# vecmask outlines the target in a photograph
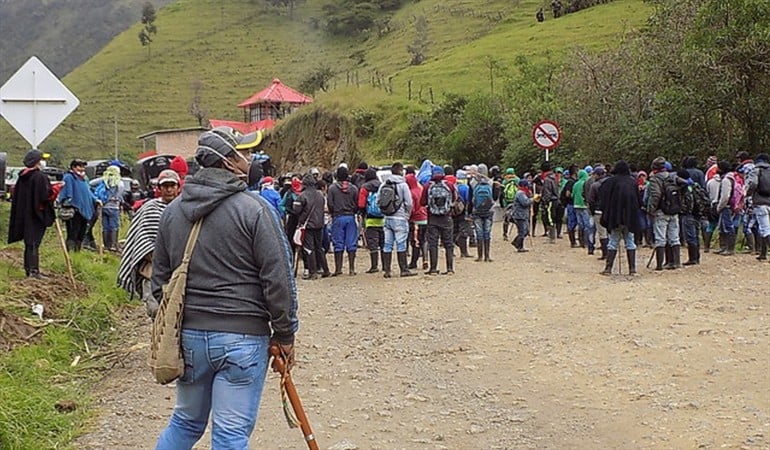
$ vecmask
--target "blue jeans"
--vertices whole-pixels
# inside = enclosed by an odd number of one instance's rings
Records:
[[[654,244],[655,248],[664,247],[667,245],[676,246],[680,245],[679,232],[679,221],[677,215],[666,215],[661,212],[654,217],[653,227],[654,235]]]
[[[577,215],[578,227],[583,230],[583,237],[589,251],[593,251],[595,248],[595,225],[589,209],[585,208],[576,208],[575,210]]]
[[[338,216],[333,218],[332,225],[332,240],[334,252],[343,252],[341,251],[354,252],[357,250],[357,245],[359,232],[354,215],[345,215],[343,216]]]
[[[491,216],[489,217],[474,217],[473,221],[476,229],[475,232],[477,241],[482,241],[491,240],[491,232],[493,221],[493,217]]]
[[[182,329],[182,347],[185,363],[185,374],[177,381],[176,404],[169,424],[159,437],[155,450],[190,450],[204,433],[210,413],[212,418],[212,449],[247,450],[249,437],[255,426],[262,392],[268,365],[269,337],[222,332]]]
[[[720,210],[719,227],[719,231],[721,234],[732,235],[736,234],[736,229],[734,221],[734,217],[731,209],[728,207]]]
[[[573,204],[567,204],[566,207],[567,227],[568,231],[574,231],[577,226],[577,216]]]
[[[682,216],[682,225],[684,229],[685,242],[686,242],[688,246],[695,246],[699,245],[699,237],[698,232],[700,223],[693,215],[689,215]]]
[[[392,253],[394,242],[396,243],[396,252],[405,252],[407,249],[407,242],[409,234],[409,224],[407,220],[393,216],[386,216],[385,218],[383,230],[384,234],[384,239],[383,252],[388,253]]]
[[[770,236],[770,206],[758,205],[754,207],[754,211],[758,227],[758,232],[760,237],[765,237]]]
[[[103,231],[108,231],[110,232],[119,230],[120,220],[120,210],[116,208],[102,208],[102,227]]]
[[[636,250],[636,246],[635,241],[634,234],[630,232],[626,227],[621,227],[610,230],[608,241],[607,250],[618,250],[618,246],[622,238],[625,242],[625,246],[627,250]]]

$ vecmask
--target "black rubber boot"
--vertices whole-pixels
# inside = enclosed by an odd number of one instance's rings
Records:
[[[375,251],[370,251],[370,268],[365,272],[368,273],[375,273],[379,272],[378,266],[379,252]]]
[[[438,248],[430,248],[429,251],[430,269],[424,274],[431,275],[436,275],[439,273],[437,269],[438,261]]]
[[[725,251],[721,252],[721,256],[731,256],[735,254],[735,250],[737,235],[735,234],[731,234],[729,235],[725,235],[726,246]]]
[[[356,275],[355,268],[355,264],[356,252],[348,252],[349,273],[350,276]]]
[[[37,278],[43,278],[43,277],[39,270],[39,247],[31,247],[29,250],[28,262],[29,268],[28,277]]]
[[[74,252],[76,247],[75,242],[76,241],[68,240],[66,242],[66,247],[68,252]]]
[[[575,232],[574,230],[568,230],[568,235],[570,243],[570,247],[573,248],[577,248],[578,246],[576,239]]]
[[[634,275],[637,273],[636,268],[636,250],[627,250],[627,255],[629,267],[629,273],[630,275]]]
[[[342,274],[343,254],[343,252],[334,252],[335,267],[335,271],[332,274],[332,276],[337,276]]]
[[[710,251],[711,243],[713,232],[703,232],[704,248],[704,253],[709,253]]]
[[[577,236],[578,241],[581,248],[585,248],[586,247],[586,243],[584,238],[584,234],[582,229],[578,229]]]
[[[597,259],[601,260],[605,260],[607,257],[607,251],[608,239],[600,239],[600,244],[601,256]]]
[[[720,248],[718,251],[714,252],[716,254],[720,254],[724,253],[727,249],[728,245],[727,246],[728,240],[728,235],[725,234],[720,232],[719,234],[719,238]]]
[[[525,237],[518,237],[518,242],[517,251],[520,252],[528,252],[528,250],[524,248]]]
[[[665,268],[672,270],[681,268],[681,264],[680,259],[681,256],[680,245],[670,246],[670,254],[669,265]]]
[[[389,253],[383,252],[381,256],[382,258],[382,265],[384,273],[384,278],[391,278],[392,253]]]
[[[664,258],[664,266],[663,264],[664,269],[671,269],[671,267],[673,260],[673,256],[671,250],[671,246],[667,244],[665,247]]]
[[[418,265],[417,265],[422,252],[422,248],[412,248],[411,258],[410,262],[408,266],[409,269],[417,269]]]
[[[682,264],[685,266],[695,265],[699,264],[699,254],[700,254],[698,245],[690,245],[687,247],[688,251],[688,261]]]
[[[612,271],[613,264],[617,254],[617,250],[607,250],[607,254],[605,267],[603,271],[600,273],[603,275],[611,275]]]
[[[768,245],[769,247],[770,245],[770,236],[763,238],[759,238],[759,255],[756,259],[761,261],[763,260],[767,260]]]
[[[656,247],[655,250],[656,266],[655,271],[659,271],[663,270],[664,258],[665,260],[666,247]]]
[[[452,252],[446,251],[445,254],[445,259],[447,271],[442,274],[448,275],[452,275],[454,274],[453,261],[454,257]],[[483,245],[481,244],[485,241],[479,241],[478,240],[477,245]]]
[[[488,239],[483,241],[484,247],[484,251],[485,255],[484,260],[486,262],[493,262],[492,257],[491,259],[490,252],[491,240],[488,240]]]
[[[503,239],[504,241],[508,241],[509,222],[504,222],[503,225]]]
[[[472,256],[468,253],[467,240],[468,239],[462,238],[458,239],[456,243],[460,250],[460,256],[464,258],[466,257],[470,257]]]
[[[400,270],[400,277],[404,277],[414,276],[418,274],[408,269],[407,260],[407,252],[397,252],[397,258]]]
[[[480,262],[483,260],[484,256],[484,250],[483,246],[481,242],[478,242],[477,247],[477,257],[475,260],[476,262]]]

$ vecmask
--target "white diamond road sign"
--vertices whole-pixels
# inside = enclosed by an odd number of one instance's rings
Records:
[[[37,148],[40,143],[72,112],[79,106],[79,99],[34,55],[0,88],[0,113],[22,136],[33,148]]]

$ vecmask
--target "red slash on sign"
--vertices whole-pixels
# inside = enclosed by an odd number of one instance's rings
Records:
[[[536,124],[533,129],[533,140],[535,144],[542,149],[549,150],[557,147],[561,139],[561,132],[558,126],[555,122],[545,120]]]

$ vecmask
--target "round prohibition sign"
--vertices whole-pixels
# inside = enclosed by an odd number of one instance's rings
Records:
[[[553,149],[559,145],[561,138],[561,131],[556,123],[548,120],[543,120],[535,125],[532,132],[533,142],[539,147],[546,150]]]

